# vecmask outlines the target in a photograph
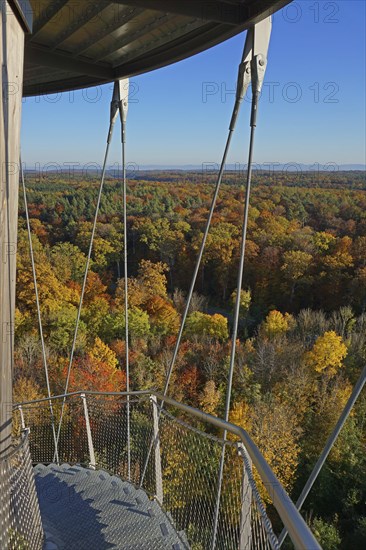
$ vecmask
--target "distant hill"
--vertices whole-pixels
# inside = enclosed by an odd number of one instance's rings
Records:
[[[256,164],[254,162],[253,171],[262,172],[268,173],[273,172],[324,172],[331,173],[355,171],[362,172],[366,171],[366,164],[345,164],[337,165],[336,163],[320,164],[305,164],[293,162],[283,164],[270,163]],[[219,170],[219,164],[212,162],[208,162],[201,165],[195,165],[191,164],[183,165],[133,165],[132,170],[141,175],[145,172],[186,172],[211,173]],[[57,171],[54,164],[49,168],[45,167],[41,167],[42,173],[65,173],[70,172],[76,175],[84,172],[82,166],[79,168],[75,167],[70,169],[67,163],[58,163],[59,168]],[[246,170],[246,164],[228,164],[224,167],[226,172],[234,172]],[[86,166],[87,174],[100,173],[100,169],[95,168],[91,166]],[[116,168],[107,170],[107,174],[116,174]],[[38,172],[33,169],[27,169],[25,166],[25,172],[30,173]]]
[[[293,162],[284,164],[270,163],[254,164],[254,170],[271,171],[280,171],[295,172],[300,170],[305,171],[323,171],[327,172],[336,171],[366,171],[366,164],[346,164],[338,165],[335,163],[329,163],[324,165],[320,164],[312,165]],[[210,163],[208,162],[202,165],[195,165],[191,164],[183,165],[139,165],[139,171],[174,171],[211,171],[219,169],[219,165],[214,162]],[[226,170],[235,170],[242,169],[246,166],[242,164],[226,164]]]

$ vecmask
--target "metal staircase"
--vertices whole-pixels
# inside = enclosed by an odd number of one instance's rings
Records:
[[[46,550],[153,549],[232,550],[279,549],[278,534],[283,526],[287,529],[296,549],[311,550],[320,548],[315,538],[249,435],[241,428],[155,392],[141,391],[126,393],[77,392],[51,398],[53,407],[49,408],[49,398],[16,405],[14,409],[13,426],[18,433],[29,429],[29,448],[33,463]],[[59,419],[63,409],[64,418],[56,450],[52,427]],[[19,523],[18,532],[27,540],[30,526]],[[41,550],[38,539],[26,549]],[[224,429],[228,437],[221,438]],[[221,469],[222,455],[225,459]]]
[[[169,519],[155,499],[151,501],[144,491],[127,482],[102,470],[95,471],[76,465],[62,464],[58,466],[54,464],[46,466],[39,463],[35,468],[35,477],[46,541],[44,550],[64,550],[68,549],[83,550],[97,549],[101,550],[112,549],[129,550],[133,548],[144,550],[166,549],[179,550],[186,548]]]
[[[72,25],[62,8],[70,8],[68,0],[44,2],[44,8],[36,11],[34,34],[26,40],[25,92],[34,94],[67,90],[115,81],[111,109],[111,118],[98,197],[64,394],[60,396],[51,396],[39,300],[36,293],[37,309],[48,398],[16,405],[11,419],[14,338],[18,184],[19,136],[23,63],[24,33],[32,30],[32,0],[0,2],[0,56],[4,69],[0,75],[0,157],[5,170],[0,182],[0,194],[4,197],[0,228],[3,260],[0,281],[2,342],[0,350],[0,550],[67,550],[138,549],[190,548],[194,550],[230,550],[279,549],[287,532],[297,550],[316,550],[320,547],[302,517],[250,437],[243,429],[228,422],[229,415],[246,241],[254,136],[259,97],[266,66],[271,24],[270,15],[291,0],[215,0],[209,3],[195,2],[139,0],[137,10],[134,1],[96,2],[92,12],[76,13]],[[127,100],[121,93],[125,75],[138,74],[191,55],[243,30],[248,29],[242,60],[239,67],[235,104],[209,215],[172,360],[168,371],[163,395],[153,392],[131,392],[108,394],[93,392],[67,393],[85,287],[106,168],[112,128],[119,110],[122,124],[121,138],[123,174],[126,347],[126,381],[129,389],[125,131]],[[217,418],[168,398],[169,383],[216,202],[238,111],[251,81],[252,87],[251,130],[236,301],[224,420]],[[364,370],[297,504],[302,505],[366,380]],[[113,30],[106,32],[102,17],[97,25],[93,16],[107,9]],[[27,215],[34,284],[37,290],[37,279],[33,257],[29,219]],[[120,41],[121,28],[130,21],[135,29]],[[115,4],[122,6],[122,20],[114,20]],[[26,204],[24,177],[21,161],[20,170]],[[83,55],[92,46],[95,53],[90,57]],[[73,35],[68,50],[63,43]],[[181,25],[181,16],[189,18],[185,25]]]

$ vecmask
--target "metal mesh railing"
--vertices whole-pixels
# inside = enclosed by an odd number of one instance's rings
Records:
[[[182,415],[178,419],[176,411],[158,408],[157,399],[146,394],[128,396],[89,393],[67,396],[58,447],[59,462],[76,463],[104,469],[144,489],[151,498],[155,498],[171,518],[180,535],[183,546],[196,550],[204,550],[213,548],[216,515],[218,517],[214,548],[221,550],[278,549],[278,543],[253,476],[251,462],[240,440],[224,441],[209,431],[212,427],[206,426]],[[52,429],[52,420],[57,427],[63,398],[54,400],[52,419],[48,402],[23,405],[21,409],[23,424],[31,428],[30,446],[33,463],[52,463],[56,459]],[[223,450],[225,454],[222,489],[217,503],[220,460]],[[128,406],[130,414],[130,446],[128,446],[127,413]],[[128,475],[128,452],[130,452],[130,479]]]
[[[14,447],[6,456],[0,457],[0,550],[41,550],[43,546],[43,531],[35,485],[31,458],[29,449],[28,432],[24,431]]]
[[[159,435],[164,506],[171,514],[178,529],[184,531],[192,548],[199,550],[212,548],[215,527],[220,461],[223,451],[225,456],[223,475],[223,480],[218,513],[218,524],[215,548],[222,550],[247,549],[263,549],[278,548],[278,541],[273,532],[272,527],[253,477],[251,464],[243,446],[236,441],[225,441],[175,416],[166,410],[159,410],[160,415],[159,426]],[[146,476],[145,487],[151,491],[154,483]],[[150,462],[156,460],[152,455]]]
[[[152,407],[149,396],[135,397],[130,397],[128,403],[126,397],[118,398],[111,396],[88,396],[87,400],[91,431],[97,468],[103,468],[128,481],[128,441],[127,418],[127,404],[130,410],[130,446],[131,466],[130,481],[137,486],[140,484],[141,475],[146,459],[148,442],[153,436],[153,428]]]

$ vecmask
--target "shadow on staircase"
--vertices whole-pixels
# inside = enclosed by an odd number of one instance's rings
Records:
[[[34,469],[42,519],[46,535],[45,550],[133,550],[155,550],[159,549],[182,550],[189,547],[183,543],[166,515],[156,501],[150,500],[145,492],[124,481],[101,470],[95,471],[78,466],[70,467],[67,463],[60,466],[52,464],[48,466],[37,465]]]

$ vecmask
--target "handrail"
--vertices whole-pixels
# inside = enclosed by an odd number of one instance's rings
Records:
[[[24,429],[26,430],[23,430],[20,438],[20,442],[17,445],[7,452],[7,454],[0,455],[0,463],[2,463],[8,461],[26,444],[27,440],[29,437],[29,429]]]
[[[248,433],[242,428],[224,420],[177,401],[154,390],[147,390],[124,392],[111,392],[83,391],[79,391],[52,397],[50,399],[59,399],[83,394],[88,395],[135,396],[148,395],[153,395],[158,399],[172,406],[197,418],[201,421],[212,425],[218,428],[226,431],[238,437],[244,445],[266,488],[273,501],[275,507],[297,550],[321,550],[321,547],[303,518],[268,464],[260,451]],[[14,408],[25,405],[34,404],[49,401],[49,397],[33,401],[16,404]]]
[[[201,420],[238,436],[244,445],[264,484],[271,497],[284,525],[285,525],[296,548],[300,550],[321,550],[321,547],[301,515],[290,498],[280,482],[270,468],[260,451],[246,431],[242,428],[231,423],[199,410],[179,402],[158,392],[153,393],[158,399],[194,416]]]
[[[52,396],[49,398],[42,398],[35,400],[13,404],[13,409],[16,409],[21,406],[40,403],[45,402],[50,400],[55,400],[63,398],[70,397],[83,394],[88,395],[94,395],[117,396],[131,396],[151,395],[151,394],[155,395],[155,389],[151,390],[142,390],[126,392],[105,392],[95,391],[81,390],[74,392]]]

